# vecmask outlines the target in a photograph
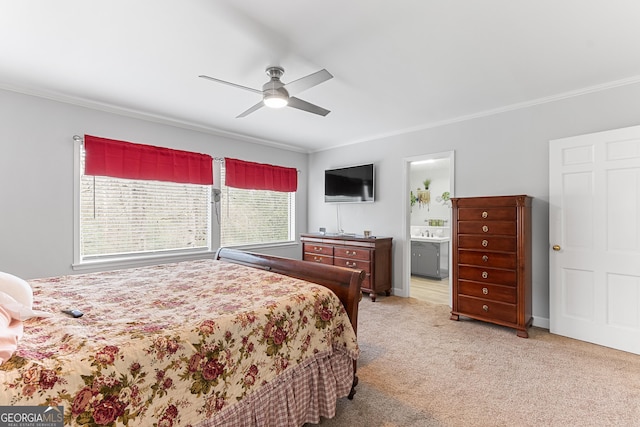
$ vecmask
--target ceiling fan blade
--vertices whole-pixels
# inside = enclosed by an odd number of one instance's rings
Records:
[[[251,113],[263,107],[264,105],[263,101],[261,99],[261,101],[239,115],[235,118],[240,118],[245,117]]]
[[[255,89],[237,84],[222,80],[208,76],[204,75],[200,75],[199,77],[220,83],[246,90],[262,95],[262,90]]]
[[[288,91],[290,95],[294,95],[319,84],[334,77],[325,69],[316,72],[291,82],[287,83],[284,87]]]
[[[330,111],[318,106],[302,100],[298,98],[294,97],[289,98],[288,106],[301,110],[316,114],[323,116],[326,116]]]

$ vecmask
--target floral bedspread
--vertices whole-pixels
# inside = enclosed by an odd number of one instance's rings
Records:
[[[0,366],[0,405],[64,405],[65,425],[187,426],[210,418],[315,354],[323,352],[340,352],[356,360],[358,353],[356,338],[345,311],[336,296],[324,287],[262,270],[214,260],[201,260],[109,272],[77,275],[29,281],[34,290],[34,309],[55,313],[53,317],[25,320],[25,334],[12,358]],[[73,318],[60,311],[76,307],[84,312],[83,317]]]

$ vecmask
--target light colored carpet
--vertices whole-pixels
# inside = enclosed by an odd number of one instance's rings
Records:
[[[640,426],[640,356],[614,350],[551,334],[547,330],[531,327],[529,339],[518,338],[514,330],[472,320],[449,321],[449,307],[413,299],[381,296],[375,303],[364,297],[360,305],[358,334],[361,354],[358,364],[359,385],[354,400],[340,399],[335,418],[322,420],[320,426],[386,426]]]

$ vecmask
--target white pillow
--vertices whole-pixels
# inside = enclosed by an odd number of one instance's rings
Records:
[[[7,361],[17,349],[18,343],[23,334],[23,323],[21,320],[17,320],[12,317],[12,313],[7,310],[4,306],[0,304],[0,365]]]
[[[0,292],[3,292],[8,295],[27,308],[32,309],[33,305],[33,291],[30,285],[24,280],[8,273],[0,272]]]

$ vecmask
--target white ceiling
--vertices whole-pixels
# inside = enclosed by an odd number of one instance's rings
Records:
[[[611,86],[640,81],[640,1],[636,0],[272,0],[104,0],[0,0],[0,87],[159,120],[309,152],[395,134]],[[279,65],[286,69],[282,81],[286,83],[325,68],[335,77],[297,96],[332,111],[326,118],[290,108],[275,110],[264,108],[242,119],[234,117],[259,101],[261,95],[198,78],[200,73],[258,89],[268,80],[264,70],[268,65]]]

